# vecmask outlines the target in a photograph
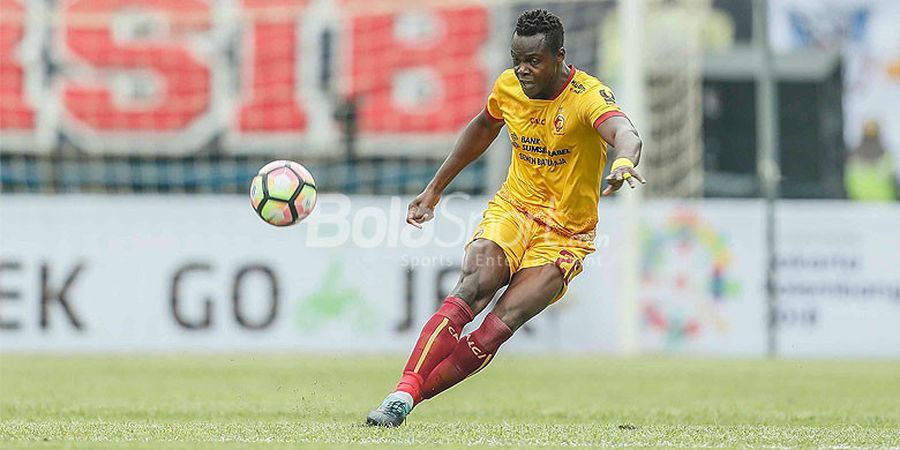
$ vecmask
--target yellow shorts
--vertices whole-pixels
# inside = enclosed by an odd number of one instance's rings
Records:
[[[553,300],[558,301],[566,292],[570,281],[582,271],[584,258],[595,251],[594,242],[570,238],[554,231],[537,221],[530,215],[521,211],[502,198],[494,197],[489,203],[478,226],[469,243],[479,239],[487,239],[497,244],[505,253],[510,272],[510,279],[519,270],[553,263],[563,274],[563,287]]]

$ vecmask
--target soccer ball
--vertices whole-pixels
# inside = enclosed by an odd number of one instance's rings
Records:
[[[316,204],[317,191],[314,179],[308,170],[300,164],[292,161],[278,160],[269,163],[260,169],[257,175],[252,179],[249,190],[251,205],[260,218],[272,225],[279,226],[286,226],[294,224],[306,218],[313,210]]]

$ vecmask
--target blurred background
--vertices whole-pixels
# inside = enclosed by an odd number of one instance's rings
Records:
[[[641,171],[651,183],[600,202],[597,249],[564,299],[527,326],[509,345],[514,351],[631,354],[663,353],[744,356],[900,357],[900,208],[897,203],[900,145],[900,4],[894,0],[687,0],[503,1],[395,0],[0,0],[0,348],[5,352],[289,351],[405,354],[427,318],[457,280],[465,240],[509,166],[511,148],[503,135],[452,183],[436,221],[419,234],[404,227],[405,204],[426,185],[466,123],[484,107],[492,82],[509,64],[509,43],[517,16],[526,9],[546,7],[563,19],[568,62],[609,84],[645,139]],[[299,161],[314,174],[320,195],[318,210],[301,225],[276,230],[256,218],[246,199],[249,180],[264,163],[281,158]]]

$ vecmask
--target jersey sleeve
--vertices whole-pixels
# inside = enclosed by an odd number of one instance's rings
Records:
[[[488,98],[485,110],[489,118],[495,121],[504,121],[501,106],[502,96],[501,89],[501,77],[498,77],[493,86],[490,94]]]
[[[617,104],[615,97],[611,89],[603,84],[593,87],[586,93],[582,102],[581,115],[581,120],[593,128],[595,128],[608,118],[618,116],[626,116]]]

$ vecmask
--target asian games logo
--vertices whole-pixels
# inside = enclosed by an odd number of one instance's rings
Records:
[[[741,289],[731,274],[733,260],[726,238],[710,224],[699,217],[695,210],[675,210],[661,227],[644,227],[642,239],[644,251],[641,264],[642,290],[641,311],[642,325],[647,332],[664,347],[677,347],[704,334],[726,332],[729,327],[721,311],[723,304],[735,298]]]

